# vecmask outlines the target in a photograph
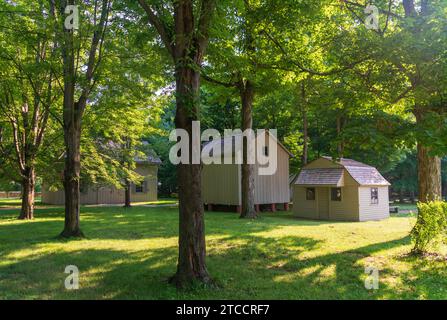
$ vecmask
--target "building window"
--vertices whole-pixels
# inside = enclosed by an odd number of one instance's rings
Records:
[[[341,189],[342,188],[331,188],[331,200],[334,201],[340,201],[342,200]]]
[[[306,188],[306,200],[315,200],[315,188]]]
[[[135,188],[135,192],[138,193],[143,193],[144,191],[144,182],[139,183],[141,184],[136,184]]]
[[[378,192],[378,188],[371,188],[371,204],[377,204],[379,203]]]

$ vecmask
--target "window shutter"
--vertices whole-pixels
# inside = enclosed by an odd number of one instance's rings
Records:
[[[146,193],[149,191],[148,188],[148,181],[145,180],[143,183],[143,192]]]

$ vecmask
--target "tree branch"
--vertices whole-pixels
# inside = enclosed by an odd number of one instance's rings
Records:
[[[174,56],[174,49],[172,36],[169,30],[163,22],[156,14],[146,2],[145,0],[138,0],[139,3],[146,13],[148,17],[150,24],[156,29],[160,36],[166,48],[171,55],[173,58]]]
[[[216,0],[201,0],[200,15],[198,23],[196,38],[197,53],[196,58],[196,63],[200,64],[203,58],[204,53],[208,42],[209,32],[210,25],[212,14],[216,4]]]

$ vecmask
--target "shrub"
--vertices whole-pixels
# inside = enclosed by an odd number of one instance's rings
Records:
[[[432,201],[434,202],[422,203],[418,203],[418,216],[417,221],[411,232],[411,237],[414,244],[413,252],[418,254],[426,252],[432,246],[439,244],[439,240],[445,241],[447,233],[447,203],[440,201]]]

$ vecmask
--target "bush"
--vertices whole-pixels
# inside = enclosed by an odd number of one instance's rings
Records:
[[[445,241],[447,233],[447,203],[440,201],[432,201],[434,202],[422,203],[418,203],[418,217],[415,225],[411,232],[411,237],[414,244],[413,252],[418,254],[427,252],[430,247],[435,246],[441,241]]]

